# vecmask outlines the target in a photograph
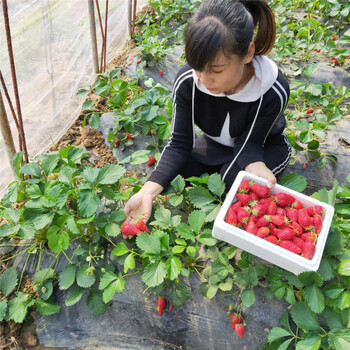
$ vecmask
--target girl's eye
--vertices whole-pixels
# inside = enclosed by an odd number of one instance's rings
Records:
[[[217,71],[213,70],[212,72],[216,74],[222,73],[223,71],[224,70]]]

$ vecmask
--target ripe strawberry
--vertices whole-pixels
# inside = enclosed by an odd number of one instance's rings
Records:
[[[338,65],[338,61],[335,59],[333,59],[332,62],[335,66]]]
[[[295,232],[297,237],[298,236],[299,236],[303,234],[303,228],[296,222],[291,222],[289,225],[289,227],[293,229]]]
[[[323,211],[324,211],[322,206],[320,205],[314,205],[307,208],[307,213],[311,216],[317,215],[321,216],[323,215]]]
[[[275,195],[275,200],[278,206],[283,207],[292,203],[295,202],[295,198],[291,195],[286,193],[280,192]]]
[[[294,243],[290,240],[281,240],[278,244],[279,246],[296,254],[298,254],[302,253],[302,249],[300,248]]]
[[[298,200],[296,200],[291,204],[291,208],[298,210],[304,208],[303,204]]]
[[[316,49],[316,52],[319,53],[322,51],[320,49]]]
[[[298,218],[298,211],[293,209],[286,209],[288,210],[284,210],[286,211],[286,215],[289,219],[289,220],[293,222],[297,222]]]
[[[269,221],[267,220],[265,216],[262,216],[258,218],[256,222],[256,226],[259,228],[264,226],[268,226],[269,225]]]
[[[161,316],[163,312],[165,305],[165,300],[164,298],[159,296],[157,300],[156,307],[159,315]]]
[[[292,240],[292,242],[296,244],[300,249],[303,249],[304,245],[304,241],[299,237],[293,237]]]
[[[306,112],[306,114],[312,114],[313,113],[313,109],[311,108],[309,108]]]
[[[253,216],[259,217],[263,216],[266,212],[267,208],[267,205],[260,202],[258,202],[258,203],[251,207],[252,215]]]
[[[304,162],[303,167],[303,169],[306,169],[308,165],[308,162]]]
[[[132,140],[132,136],[131,133],[127,133],[126,136],[129,140]]]
[[[137,235],[142,232],[132,224],[124,224],[121,228],[121,230],[122,234],[128,236],[133,235]]]
[[[304,243],[303,252],[303,256],[306,258],[311,260],[315,252],[316,247],[315,242],[311,241],[305,241]]]
[[[272,215],[268,216],[267,220],[268,220],[274,224],[274,225],[279,226],[283,226],[286,222],[286,221],[284,216],[279,214],[275,214],[277,215]]]
[[[240,207],[242,207],[242,203],[239,201],[234,202],[231,206],[233,208],[236,213],[238,211],[236,210]]]
[[[238,336],[242,338],[244,334],[244,325],[241,323],[239,323],[235,325],[235,329]]]
[[[150,156],[148,162],[147,161],[147,166],[152,166],[156,161],[155,157],[154,156]]]
[[[142,63],[141,62],[141,60],[139,60],[135,63],[138,64]]]
[[[251,191],[250,190],[249,194],[251,198],[252,201],[258,201],[259,199],[259,197],[255,192]]]
[[[238,225],[238,222],[237,215],[233,206],[234,205],[231,205],[228,210],[226,216],[225,221],[229,224],[236,226]]]
[[[243,321],[242,317],[241,317],[235,313],[232,313],[230,317],[230,320],[232,329],[234,329],[236,325],[236,324],[240,323],[244,322]]]
[[[141,231],[141,232],[145,232],[149,233],[149,229],[148,228],[143,220],[138,220],[135,225],[135,227]]]
[[[116,139],[114,139],[114,147],[118,147],[119,143],[120,145],[120,140]]]
[[[313,225],[315,229],[315,233],[318,234],[321,232],[322,228],[322,223],[323,225],[321,217],[319,215],[315,215],[312,219],[312,221],[311,219]]]
[[[269,236],[262,238],[265,240],[273,244],[277,245],[277,237],[273,235],[269,235]]]
[[[160,76],[163,76],[164,72],[163,74],[163,70],[160,70],[159,72]]]
[[[261,238],[263,238],[269,236],[270,232],[270,230],[267,226],[263,226],[259,228],[258,227],[257,233],[256,235]]]
[[[277,233],[277,237],[282,240],[291,240],[294,236],[295,238],[296,234],[294,230],[288,227],[281,229],[281,231]]]
[[[254,183],[250,186],[251,190],[252,191],[261,198],[266,198],[270,193],[270,188],[264,185]]]
[[[245,208],[241,207],[237,209],[237,214],[238,222],[241,223],[247,223],[249,219],[250,216],[248,212]]]
[[[266,212],[267,215],[275,215],[276,213],[277,206],[276,202],[272,201],[268,204],[268,206]]]
[[[305,241],[314,241],[314,243],[317,239],[317,235],[314,232],[310,231],[308,231],[304,233],[299,237]]]
[[[238,193],[247,193],[249,192],[250,188],[249,180],[243,180],[240,184],[238,188]]]
[[[251,218],[250,218],[245,226],[243,227],[245,231],[250,233],[254,235],[256,235],[257,231],[258,230],[256,225],[253,219]]]
[[[311,219],[307,212],[307,209],[303,208],[299,210],[298,211],[298,222],[302,228],[307,229],[311,226]]]
[[[236,198],[241,202],[242,206],[246,206],[249,202],[251,200],[251,196],[249,194],[243,193],[236,193]]]
[[[333,41],[337,40],[337,36],[335,34],[332,38]]]

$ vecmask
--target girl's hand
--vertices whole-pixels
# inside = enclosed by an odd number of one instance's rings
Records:
[[[250,164],[245,167],[245,171],[246,171],[250,173],[263,178],[267,180],[267,185],[270,189],[271,188],[277,183],[277,179],[276,178],[272,172],[265,164],[265,163],[258,161],[260,162],[255,162]]]

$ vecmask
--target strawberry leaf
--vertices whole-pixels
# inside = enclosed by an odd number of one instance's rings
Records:
[[[65,302],[66,306],[71,306],[77,303],[81,298],[83,294],[84,289],[75,284],[69,289],[69,290],[66,296]]]
[[[124,174],[127,170],[125,168],[119,165],[115,164],[109,164],[100,169],[100,170],[97,177],[97,183],[101,185],[112,184],[116,183]]]
[[[253,290],[251,289],[245,289],[242,291],[241,298],[243,306],[247,308],[254,304],[256,297],[255,299],[255,294]]]
[[[7,299],[3,299],[5,300],[0,301],[0,322],[3,321],[6,315],[7,311]]]
[[[101,201],[97,194],[94,191],[90,190],[83,190],[79,192],[78,197],[78,206],[81,216],[86,217],[92,216],[96,211],[98,207],[101,203]]]
[[[40,314],[44,316],[48,316],[57,313],[59,313],[61,309],[61,306],[59,305],[54,304],[48,301],[38,298],[37,300],[36,298],[36,303],[37,309]]]
[[[305,178],[302,176],[298,174],[294,173],[290,173],[279,180],[279,184],[296,191],[300,192],[304,191],[307,186],[307,182]]]
[[[219,197],[222,195],[225,189],[225,184],[222,180],[220,175],[216,173],[210,175],[208,182],[208,187],[211,192]]]
[[[96,316],[103,315],[101,314],[105,313],[107,307],[103,301],[101,293],[98,292],[93,290],[90,290],[89,296],[87,298],[87,304],[93,315]]]
[[[170,280],[174,280],[179,276],[182,266],[182,264],[179,258],[175,256],[173,256],[168,258],[165,264],[167,271],[168,276]]]
[[[76,266],[73,264],[68,264],[70,265],[66,265],[61,271],[59,275],[59,288],[62,290],[68,289],[74,282],[75,281],[76,271]]]
[[[302,329],[309,330],[318,330],[320,327],[315,313],[311,311],[308,305],[304,302],[296,302],[292,307],[290,312],[293,319],[297,326],[301,327]]]
[[[137,236],[136,241],[136,245],[147,254],[158,255],[160,254],[160,249],[161,245],[160,244],[160,239],[157,237],[143,232],[138,235]]]
[[[17,284],[18,280],[18,276],[17,271],[14,267],[11,267],[6,270],[0,275],[0,289],[4,296],[7,296],[11,294],[11,293],[15,288]]]
[[[134,254],[132,253],[130,253],[126,258],[124,262],[124,273],[127,273],[128,270],[132,270],[135,269],[135,263]]]
[[[9,319],[12,320],[17,323],[22,323],[24,320],[27,314],[28,308],[34,304],[35,300],[27,294],[21,292],[17,292],[16,297],[10,300],[8,305],[9,311]]]
[[[312,336],[312,337],[299,341],[296,344],[296,350],[318,350],[320,346],[321,342],[321,337],[319,336]]]
[[[205,221],[205,215],[203,211],[196,210],[191,212],[188,217],[188,221],[191,227],[196,234],[198,234],[200,231]]]
[[[95,281],[96,278],[94,274],[87,274],[89,267],[89,265],[88,264],[84,264],[79,268],[76,279],[78,286],[79,286],[83,288],[87,288],[93,285]]]
[[[304,288],[304,295],[309,307],[313,312],[317,313],[321,313],[324,309],[325,306],[323,293],[322,292],[315,284],[313,284]]]
[[[273,327],[270,332],[268,336],[268,342],[271,343],[278,339],[288,336],[292,336],[292,333],[288,332],[288,331],[280,327]]]
[[[167,274],[166,268],[165,264],[161,261],[159,262],[152,263],[148,265],[147,265],[143,272],[142,276],[142,280],[147,286],[154,287],[160,285],[164,280]]]

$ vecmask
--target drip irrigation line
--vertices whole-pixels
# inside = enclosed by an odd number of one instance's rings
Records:
[[[12,79],[15,97],[17,113],[18,121],[20,127],[18,131],[21,136],[23,142],[21,151],[25,152],[24,153],[24,159],[28,164],[28,155],[23,124],[19,95],[17,81],[12,45],[11,36],[10,25],[9,21],[8,10],[7,0],[2,0],[3,13],[6,36],[8,49],[11,72]]]

